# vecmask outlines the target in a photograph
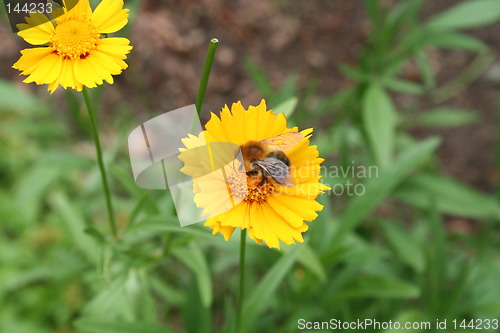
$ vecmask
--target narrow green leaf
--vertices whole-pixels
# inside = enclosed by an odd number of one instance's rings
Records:
[[[37,164],[23,177],[17,186],[14,196],[15,205],[20,209],[19,213],[23,216],[25,221],[32,223],[38,216],[41,206],[44,202],[46,191],[61,175],[60,169],[46,164]]]
[[[398,254],[402,261],[414,268],[417,273],[422,273],[425,267],[425,256],[420,245],[418,243],[409,232],[402,229],[394,221],[380,223],[389,242]]]
[[[271,102],[275,104],[279,105],[289,100],[294,98],[297,94],[297,82],[299,77],[297,73],[292,73],[287,76],[285,80],[281,85],[278,91],[275,92],[272,97]]]
[[[375,26],[378,21],[379,13],[379,5],[376,0],[364,0],[365,7],[371,22],[371,24]]]
[[[384,85],[384,86],[393,91],[413,95],[421,95],[424,91],[423,87],[422,86],[418,84],[413,82],[395,78],[393,77],[389,77],[391,78],[388,78],[383,81]]]
[[[140,214],[145,210],[147,210],[147,213],[150,215],[158,214],[159,212],[154,200],[150,197],[149,193],[145,193],[136,203],[131,211],[127,225],[127,231],[130,227],[138,222],[137,219]]]
[[[89,226],[84,229],[84,232],[95,239],[97,243],[101,244],[102,245],[106,243],[106,239],[104,235],[94,227]]]
[[[427,199],[429,204],[429,219],[431,230],[432,240],[431,245],[427,248],[428,252],[428,286],[426,291],[430,297],[431,311],[435,312],[440,310],[443,303],[446,303],[446,298],[444,297],[446,289],[446,272],[448,269],[450,263],[447,256],[447,248],[448,246],[444,228],[444,224],[435,204],[435,196],[430,195]]]
[[[90,319],[84,319],[86,318],[77,320],[74,324],[77,329],[77,332],[82,333],[171,333],[176,332],[171,329],[167,327],[149,323],[131,322],[113,321],[109,321]]]
[[[21,89],[15,85],[11,82],[2,79],[0,82],[0,109],[6,110],[7,109],[20,110],[26,112],[33,110],[40,109],[43,105],[34,95],[30,93],[26,90]]]
[[[272,97],[274,93],[274,89],[266,74],[257,64],[250,60],[246,60],[244,63],[244,67],[247,72],[252,80],[254,85],[258,88],[261,93],[268,99]]]
[[[463,1],[449,9],[437,15],[430,19],[426,26],[431,29],[436,30],[453,30],[477,27],[493,23],[500,19],[500,1],[496,0],[471,0],[467,1]]]
[[[248,297],[244,303],[243,308],[243,314],[242,327],[249,327],[267,307],[272,296],[276,291],[279,285],[292,267],[301,249],[301,245],[296,245],[285,253],[273,266],[268,272],[257,286],[257,287],[253,289],[251,293],[247,293]]]
[[[437,108],[427,111],[422,114],[417,116],[416,123],[419,125],[427,126],[444,127],[450,127],[461,126],[476,122],[480,119],[476,112],[469,110],[449,108]]]
[[[410,309],[404,309],[398,313],[394,318],[393,316],[392,322],[404,323],[425,323],[428,322],[428,318],[425,312],[420,311],[422,310]],[[423,332],[427,332],[429,328],[434,326],[427,327],[423,327],[424,324],[422,324],[420,329],[411,329],[410,331],[413,333]],[[401,329],[391,328],[381,331],[384,333],[401,333]],[[433,322],[428,324],[433,325]]]
[[[109,163],[109,171],[127,191],[129,193],[135,197],[135,198],[139,198],[143,196],[146,192],[146,191],[138,186],[130,175],[122,168],[117,167],[115,164]]]
[[[185,303],[186,295],[185,290],[173,287],[169,285],[167,281],[161,276],[150,276],[151,281],[152,289],[154,293],[160,296],[162,300],[168,304],[168,305],[173,306],[179,307],[184,301]]]
[[[488,46],[480,40],[468,35],[454,32],[441,32],[443,33],[432,34],[423,40],[424,45],[436,46],[437,47],[451,49],[458,49],[479,52],[486,50]]]
[[[440,212],[460,216],[489,219],[490,218],[500,218],[500,206],[496,200],[452,179],[439,176],[422,174],[414,177],[404,184],[395,192],[395,196],[404,201],[421,208],[428,208],[429,204],[429,197],[434,198],[436,209]]]
[[[172,251],[175,256],[193,271],[196,275],[198,288],[199,288],[200,296],[202,303],[205,307],[209,307],[212,302],[212,285],[211,274],[204,256],[200,248],[194,243],[190,243],[189,248],[179,247],[173,249]]]
[[[59,213],[63,225],[68,232],[68,233],[72,238],[78,250],[80,250],[87,258],[91,262],[96,262],[98,258],[98,245],[83,231],[86,229],[87,225],[79,209],[76,208],[70,201],[65,194],[61,192],[57,192],[50,196],[49,199],[51,205],[55,211]]]
[[[377,85],[373,84],[366,91],[363,98],[363,125],[368,137],[369,143],[378,165],[383,166],[388,165],[392,158],[394,143],[394,136],[397,118],[397,116],[392,101],[385,91]]]
[[[299,100],[295,97],[288,99],[280,104],[276,107],[273,110],[275,114],[283,113],[286,117],[287,118],[288,118],[292,115],[295,110],[298,101]]]
[[[214,236],[210,233],[208,229],[203,229],[195,226],[191,226],[181,227],[176,219],[172,217],[168,216],[155,216],[146,218],[132,225],[128,228],[127,233],[142,231],[149,231],[166,232],[184,234],[210,239],[214,239]]]
[[[370,75],[358,68],[352,67],[345,64],[340,64],[339,67],[339,71],[344,75],[347,77],[359,82],[368,82],[372,79]]]
[[[381,171],[379,177],[372,178],[365,185],[366,190],[364,195],[355,197],[350,201],[343,215],[333,240],[329,242],[336,245],[344,235],[350,230],[354,228],[381,202],[390,195],[394,188],[406,178],[409,173],[429,158],[438,146],[440,142],[438,138],[432,138],[424,141],[407,150],[400,155],[397,160],[386,169]]]
[[[415,285],[399,279],[389,277],[373,276],[361,276],[354,279],[354,282],[343,291],[336,295],[335,298],[341,299],[348,298],[375,298],[382,299],[386,298],[409,299],[417,298],[420,294],[419,288]]]
[[[426,0],[408,0],[406,1],[402,1],[395,3],[395,4],[387,15],[387,21],[389,25],[391,25],[393,29],[399,29],[400,25],[404,23],[413,22],[418,15],[420,7],[424,4]]]
[[[424,51],[425,50],[420,50],[415,53],[415,58],[418,66],[423,78],[425,86],[427,89],[432,88],[436,86],[436,81],[434,73],[432,69],[428,58]]]
[[[297,261],[311,271],[318,278],[320,282],[326,282],[326,273],[324,268],[319,258],[312,248],[306,244],[301,245],[301,249],[302,248],[297,258]]]

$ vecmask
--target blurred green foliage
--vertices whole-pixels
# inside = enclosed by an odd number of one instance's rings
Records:
[[[250,60],[245,63],[250,78],[276,112],[284,112],[295,126],[316,128],[314,139],[328,164],[346,168],[353,165],[377,165],[379,176],[366,179],[333,176],[325,171],[324,182],[330,184],[362,183],[367,191],[361,196],[336,196],[331,193],[319,197],[325,208],[306,234],[306,243],[274,251],[249,242],[244,324],[247,332],[296,332],[298,320],[325,321],[334,318],[344,321],[373,317],[380,321],[426,321],[500,317],[500,236],[500,206],[498,200],[441,174],[436,152],[441,140],[437,137],[420,140],[409,134],[414,126],[453,127],[477,121],[477,114],[471,110],[455,109],[440,105],[463,88],[492,60],[488,46],[460,30],[500,21],[500,2],[496,0],[464,1],[422,23],[418,14],[425,0],[401,0],[392,8],[383,7],[379,0],[364,1],[372,28],[355,67],[339,64],[342,73],[353,80],[353,85],[330,96],[318,95],[314,81],[304,89],[297,89],[297,74],[291,74],[277,90],[264,72]],[[0,81],[0,228],[0,331],[10,333],[79,332],[83,333],[230,332],[234,331],[238,264],[238,241],[225,242],[200,224],[180,229],[169,193],[147,191],[137,187],[131,176],[125,141],[133,122],[123,124],[123,119],[135,117],[124,102],[112,113],[121,116],[114,143],[106,145],[105,156],[110,171],[120,231],[119,241],[109,237],[103,196],[88,134],[87,119],[81,114],[82,98],[73,92],[66,93],[68,115],[61,117],[50,106],[54,103],[42,88],[39,95],[28,93],[8,82]],[[438,88],[426,51],[430,47],[457,49],[475,53],[479,59],[449,84]],[[431,96],[437,104],[431,109],[420,113],[398,110],[391,93]],[[442,220],[445,215],[474,219],[475,232],[450,231]],[[409,61],[415,61],[422,76],[422,82],[405,81],[399,74]],[[100,88],[91,91],[98,105]]]

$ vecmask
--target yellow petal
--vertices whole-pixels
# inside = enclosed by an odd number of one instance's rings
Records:
[[[92,20],[94,24],[97,28],[99,32],[104,33],[112,33],[117,31],[123,28],[127,24],[128,20],[128,9],[123,9],[124,4],[123,0],[102,0],[94,11],[92,15]]]
[[[82,84],[77,81],[74,74],[74,64],[72,60],[68,59],[63,59],[61,73],[57,81],[63,88],[72,88],[76,90],[81,91],[82,89]]]
[[[12,67],[19,70],[23,72],[22,74],[31,74],[33,70],[39,66],[42,59],[46,56],[52,52],[49,48],[40,47],[42,48],[35,48],[25,49],[21,51],[22,56],[20,58],[16,63],[14,63]]]
[[[317,216],[316,211],[321,211],[324,207],[315,200],[305,199],[300,197],[283,195],[277,195],[272,198],[283,206],[303,217],[307,221],[313,221]]]
[[[41,13],[32,13],[29,17],[25,18],[27,23],[18,24],[17,27],[19,30],[18,35],[24,39],[27,42],[33,45],[41,45],[49,43],[51,37],[54,32],[54,27],[52,23],[47,16]]]
[[[99,64],[99,66],[105,69],[103,70],[110,74],[117,75],[121,73],[122,71],[122,67],[118,64],[116,62],[114,58],[108,54],[102,53],[96,50],[97,51],[92,52],[91,56],[88,57],[91,58],[91,62]]]
[[[38,66],[32,72],[23,82],[34,82],[39,85],[43,84],[47,84],[52,82],[57,79],[61,72],[62,64],[62,58],[59,56],[51,52],[49,53],[38,62]]]
[[[90,88],[93,88],[97,86],[97,84],[103,84],[102,75],[96,72],[96,71],[87,58],[85,59],[81,59],[74,62],[74,74],[77,81],[86,86]]]
[[[76,17],[78,18],[83,16],[85,17],[89,17],[92,15],[92,11],[89,2],[89,0],[63,0],[64,4],[64,8],[67,12],[68,13],[64,15],[64,19],[67,19]]]
[[[304,218],[299,214],[292,210],[288,208],[279,201],[274,198],[277,196],[270,196],[267,200],[271,208],[279,215],[287,221],[292,227],[296,228],[301,226],[304,222]]]
[[[101,39],[100,39],[98,44],[97,49],[103,52],[108,53],[120,59],[126,59],[126,54],[128,54],[133,47],[130,46],[130,42],[127,38],[119,37],[110,37]]]

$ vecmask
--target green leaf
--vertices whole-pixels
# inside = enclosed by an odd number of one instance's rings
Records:
[[[109,171],[127,191],[129,193],[136,198],[142,197],[146,192],[146,191],[137,185],[134,180],[133,177],[122,168],[117,167],[115,164],[109,163]]]
[[[288,99],[280,104],[276,107],[273,110],[275,114],[283,113],[284,114],[286,118],[288,118],[292,115],[295,110],[298,101],[299,100],[295,97]]]
[[[19,110],[25,112],[31,110],[40,109],[43,103],[40,103],[38,99],[32,94],[27,91],[21,89],[12,83],[8,81],[4,80],[0,80],[0,109],[8,109]]]
[[[94,241],[88,235],[84,233],[87,225],[81,213],[68,198],[63,192],[57,192],[50,196],[49,200],[51,205],[58,214],[60,215],[63,225],[72,239],[78,250],[80,250],[87,258],[91,262],[95,262],[98,258],[98,247]]]
[[[372,25],[376,25],[378,20],[379,14],[379,5],[376,0],[364,0],[365,7],[369,17]]]
[[[389,77],[389,78],[384,79],[383,84],[384,82],[384,86],[393,91],[404,93],[412,95],[420,95],[422,94],[424,90],[422,86],[416,83],[409,81],[398,79],[393,77]]]
[[[297,86],[298,74],[292,73],[287,76],[285,80],[281,85],[278,91],[275,92],[270,100],[271,100],[272,104],[276,104],[279,105],[289,100],[294,98],[297,94],[296,87]]]
[[[84,319],[86,318],[77,320],[74,324],[77,329],[77,332],[82,333],[170,333],[176,332],[171,329],[167,327],[149,323],[108,321],[91,319]]]
[[[420,7],[424,4],[426,0],[409,0],[405,1],[400,1],[395,4],[387,15],[387,20],[388,24],[392,26],[392,29],[399,29],[401,24],[410,22],[413,23],[418,15]]]
[[[438,47],[443,48],[454,49],[458,49],[479,52],[486,50],[488,47],[485,43],[475,38],[468,35],[463,34],[454,32],[443,32],[436,34],[432,34],[423,40],[424,45],[429,45]]]
[[[248,328],[267,307],[272,296],[276,291],[278,287],[294,264],[301,249],[301,245],[295,245],[284,254],[273,266],[267,273],[257,286],[256,288],[253,288],[252,292],[247,294],[249,296],[243,306],[243,310],[242,327]]]
[[[179,247],[173,249],[172,251],[175,256],[193,271],[196,275],[198,288],[199,288],[200,296],[202,303],[205,307],[209,307],[211,305],[213,296],[212,293],[212,285],[211,274],[204,256],[199,247],[194,243],[190,243],[189,248]]]
[[[340,64],[338,69],[341,73],[347,77],[359,82],[368,82],[372,79],[370,75],[358,68],[352,67],[345,64]]]
[[[185,302],[181,308],[181,314],[183,325],[183,332],[188,333],[212,333],[212,329],[211,319],[212,319],[210,307],[205,307],[202,303],[198,289],[196,285],[196,279],[189,279],[189,284],[184,288],[188,289],[184,291],[186,297]]]
[[[381,202],[390,195],[394,188],[406,178],[409,173],[429,158],[438,146],[440,142],[438,138],[432,138],[424,141],[407,150],[400,155],[397,160],[386,169],[381,171],[379,177],[374,177],[367,182],[365,188],[366,190],[364,195],[354,197],[349,203],[343,215],[333,240],[329,244],[337,244],[344,235],[350,230],[354,228]]]
[[[422,114],[417,116],[416,123],[419,125],[441,127],[450,127],[461,126],[469,124],[478,121],[479,119],[478,115],[474,111],[462,109],[448,108],[437,108],[428,111]]]
[[[419,310],[411,309],[404,309],[393,318],[391,322],[406,323],[413,323],[417,322],[422,323],[426,323],[428,322],[428,318],[425,313]],[[384,333],[401,333],[401,329],[391,328],[381,331]],[[426,328],[422,327],[421,329],[411,329],[410,331],[413,333],[423,332],[427,332]]]
[[[415,53],[415,59],[419,68],[421,74],[426,88],[432,88],[436,86],[436,81],[434,73],[427,56],[423,50],[420,50]]]
[[[417,273],[422,273],[425,268],[425,256],[420,245],[418,243],[409,232],[404,230],[397,225],[396,225],[394,221],[382,222],[381,225],[388,240],[402,261],[414,268]]]
[[[272,97],[274,93],[274,90],[271,83],[268,78],[266,74],[257,64],[250,60],[246,60],[244,63],[244,67],[254,84],[264,97],[268,98],[268,99]]]
[[[167,216],[155,216],[146,218],[132,225],[127,229],[127,233],[142,231],[149,231],[166,232],[184,234],[205,238],[210,239],[214,239],[214,237],[207,229],[203,229],[195,226],[191,226],[181,227],[175,217]]]
[[[473,189],[452,179],[434,175],[421,174],[413,177],[398,189],[395,193],[396,197],[415,206],[425,209],[429,207],[429,198],[431,197],[435,201],[436,209],[440,212],[460,216],[476,218],[500,218],[500,206],[496,200],[492,197],[484,195]]]
[[[434,312],[439,309],[441,310],[446,301],[447,297],[444,297],[446,290],[446,273],[451,264],[447,256],[447,248],[448,246],[442,219],[437,210],[434,196],[429,196],[427,199],[429,203],[429,219],[432,237],[429,246],[427,247],[428,257],[428,284],[425,288],[429,296],[431,311]]]
[[[436,30],[453,30],[477,27],[493,23],[500,19],[500,1],[496,0],[470,0],[461,2],[448,10],[437,15],[430,19],[426,26],[431,29]]]
[[[14,193],[15,204],[20,210],[19,212],[27,222],[32,223],[38,216],[41,207],[44,202],[45,196],[48,189],[61,175],[60,169],[52,166],[41,163],[34,166],[21,180],[17,187],[15,194]]]
[[[95,239],[97,243],[103,245],[106,243],[106,239],[104,235],[99,231],[95,228],[90,226],[84,229],[84,232]]]
[[[370,146],[377,162],[378,166],[384,166],[388,165],[392,158],[394,143],[394,138],[397,116],[394,107],[390,98],[384,90],[375,84],[368,88],[363,97],[363,125],[368,137]]]
[[[354,282],[343,291],[337,294],[335,298],[343,299],[344,298],[371,298],[371,297],[379,299],[391,298],[402,299],[410,299],[417,298],[420,294],[419,288],[415,285],[405,281],[391,277],[373,276],[360,276],[355,279]]]
[[[326,281],[326,273],[324,268],[319,258],[312,248],[306,244],[301,245],[301,249],[302,248],[297,258],[297,261],[311,271],[322,283]]]

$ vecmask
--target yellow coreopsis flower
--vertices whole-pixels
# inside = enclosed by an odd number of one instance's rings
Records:
[[[52,15],[56,18],[51,21],[47,16],[39,12],[30,14],[25,23],[18,25],[18,34],[27,42],[33,45],[42,45],[42,47],[30,48],[21,51],[22,56],[12,67],[21,71],[23,75],[29,76],[23,81],[27,83],[34,82],[38,84],[48,84],[48,90],[52,93],[60,86],[81,91],[84,86],[92,88],[105,82],[113,84],[113,75],[119,75],[128,65],[123,61],[132,48],[128,39],[119,37],[104,38],[106,34],[116,32],[124,27],[128,21],[128,9],[123,9],[124,0],[104,0],[92,11],[88,0],[63,0],[65,5]]]
[[[181,171],[193,178],[194,199],[197,206],[203,209],[203,216],[209,216],[204,225],[213,229],[213,234],[222,233],[226,241],[230,238],[236,228],[247,229],[249,237],[260,244],[264,241],[267,246],[280,249],[280,241],[288,245],[303,241],[302,233],[308,229],[307,221],[313,221],[324,206],[315,201],[317,195],[330,188],[320,182],[320,165],[324,160],[319,157],[317,147],[309,144],[309,138],[313,129],[308,129],[298,132],[297,127],[288,128],[284,114],[275,114],[267,108],[264,100],[257,106],[250,106],[247,111],[239,102],[232,105],[231,110],[226,106],[221,110],[220,118],[213,114],[206,125],[206,129],[198,136],[191,136],[182,140],[186,148],[181,150],[180,159],[185,163]],[[211,162],[201,156],[197,149],[205,145],[209,146],[222,143],[231,143],[242,150],[244,160],[234,160],[226,167],[223,176],[203,177],[210,164],[214,167],[214,160],[231,160],[234,156],[234,152],[227,152],[227,145],[215,152],[214,148],[210,149]],[[272,152],[258,158],[251,150],[258,150],[254,145],[266,145],[273,137],[282,140],[296,140],[288,147],[282,145],[283,149],[273,148]],[[270,158],[269,163],[262,163],[265,158]],[[230,193],[230,203],[226,196]],[[244,172],[231,172],[240,169]],[[283,171],[281,176],[276,170]]]

